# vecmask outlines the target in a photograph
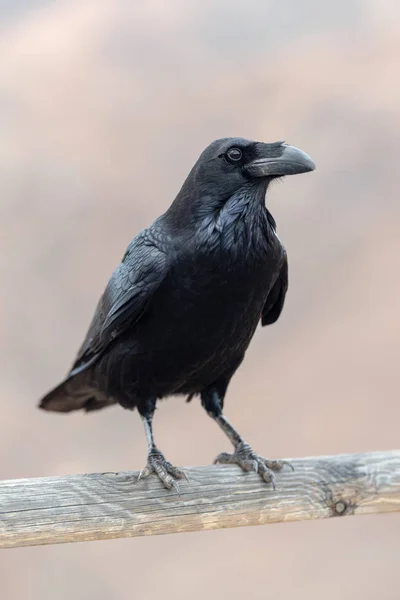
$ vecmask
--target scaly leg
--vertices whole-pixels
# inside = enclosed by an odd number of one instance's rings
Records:
[[[152,422],[155,409],[155,401],[147,402],[143,409],[139,406],[139,410],[144,427],[148,446],[148,457],[146,466],[141,471],[137,480],[138,481],[147,477],[151,474],[156,474],[166,489],[178,489],[178,485],[175,479],[181,479],[186,476],[182,470],[174,466],[166,460],[162,452],[156,446],[154,440],[152,426]]]
[[[218,455],[213,463],[230,464],[237,464],[245,471],[256,471],[266,483],[271,483],[275,490],[275,481],[274,472],[279,472],[286,463],[293,469],[291,465],[285,461],[270,460],[258,455],[233,427],[222,413],[222,399],[216,390],[211,390],[202,394],[202,404],[211,418],[216,422],[227,436],[236,450],[232,453],[224,452]]]

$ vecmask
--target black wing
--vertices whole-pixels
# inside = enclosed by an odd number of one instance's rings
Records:
[[[287,257],[286,255],[278,277],[268,296],[263,309],[261,322],[263,326],[270,325],[277,321],[282,311],[284,305],[286,293],[288,288],[288,266]]]
[[[112,275],[104,292],[98,304],[87,334],[69,374],[71,376],[78,374],[96,361],[110,343],[128,327],[132,326],[144,313],[153,295],[166,275],[167,269],[167,259],[163,237],[160,233],[150,228],[142,232],[131,242],[121,262]]]

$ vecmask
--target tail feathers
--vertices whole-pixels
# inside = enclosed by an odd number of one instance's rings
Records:
[[[49,411],[62,412],[66,413],[77,410],[83,410],[86,412],[97,410],[116,403],[114,399],[101,394],[97,389],[92,386],[85,385],[80,374],[71,378],[67,379],[43,397],[39,404],[39,408]]]

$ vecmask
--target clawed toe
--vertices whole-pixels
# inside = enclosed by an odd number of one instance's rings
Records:
[[[281,461],[277,460],[273,460],[263,459],[265,463],[266,466],[271,470],[277,472],[281,471],[285,466],[288,466],[294,473],[294,469],[295,470],[293,466],[290,462],[283,460]]]
[[[151,474],[156,474],[166,489],[170,489],[174,488],[179,492],[179,487],[176,480],[178,479],[187,478],[186,474],[180,468],[176,467],[166,460],[163,454],[157,449],[153,449],[149,454],[147,464],[140,472],[137,481],[139,481],[147,477]]]
[[[293,470],[294,470],[293,466],[286,461],[269,460],[255,453],[247,443],[244,442],[238,445],[234,453],[227,453],[225,452],[218,455],[214,461],[214,464],[218,463],[223,464],[237,464],[245,471],[254,471],[260,475],[264,482],[272,484],[273,489],[275,489],[275,481],[274,472],[278,472],[282,470],[285,465],[287,465]]]

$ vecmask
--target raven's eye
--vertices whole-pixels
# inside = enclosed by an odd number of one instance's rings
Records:
[[[230,148],[227,153],[227,157],[232,161],[240,161],[242,157],[242,151],[238,148]]]

